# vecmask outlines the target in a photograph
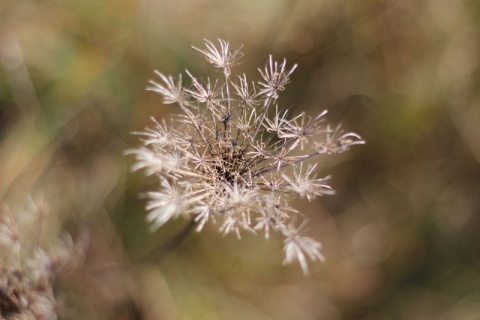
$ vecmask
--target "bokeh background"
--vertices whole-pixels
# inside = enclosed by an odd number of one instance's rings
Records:
[[[480,2],[472,0],[336,0],[307,1],[281,0],[250,1],[188,0],[82,0],[0,1],[0,202],[17,204],[27,197],[42,197],[48,205],[52,223],[73,234],[83,225],[90,229],[90,242],[84,266],[60,282],[68,319],[437,319],[480,319]],[[145,90],[154,68],[175,76],[186,68],[199,76],[216,76],[215,72],[191,46],[203,47],[203,39],[227,39],[234,48],[244,44],[245,57],[233,72],[245,72],[253,80],[270,54],[299,65],[281,99],[281,105],[313,114],[327,108],[331,124],[342,123],[345,129],[359,133],[368,143],[347,153],[319,159],[321,175],[331,175],[337,195],[309,202],[294,202],[310,219],[308,235],[323,242],[326,263],[311,265],[311,274],[305,277],[298,266],[282,266],[282,244],[280,238],[265,239],[251,235],[241,240],[221,236],[214,227],[190,235],[161,260],[131,263],[171,237],[188,222],[181,220],[172,222],[151,235],[145,222],[144,202],[137,194],[155,187],[155,182],[129,170],[132,161],[123,152],[140,144],[130,133],[149,125],[151,115],[160,120],[179,110],[162,104],[161,97]]]

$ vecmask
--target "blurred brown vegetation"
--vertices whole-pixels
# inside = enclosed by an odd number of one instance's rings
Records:
[[[60,225],[72,232],[86,224],[91,231],[91,241],[85,266],[61,284],[69,319],[459,319],[480,319],[480,2],[471,0],[383,0],[264,1],[164,0],[137,1],[9,0],[0,3],[0,200],[14,204],[28,195],[44,197]],[[225,38],[235,47],[244,44],[245,58],[233,72],[246,72],[252,79],[270,54],[299,65],[281,99],[282,106],[313,113],[328,108],[328,119],[362,135],[368,144],[343,155],[320,159],[321,174],[330,174],[338,195],[320,198],[311,203],[295,202],[310,219],[309,235],[323,242],[326,263],[313,265],[311,275],[304,277],[297,266],[281,267],[281,239],[264,240],[253,236],[238,240],[220,235],[213,229],[193,234],[161,261],[129,264],[182,228],[186,221],[171,223],[154,234],[149,234],[142,201],[137,195],[154,184],[140,173],[130,174],[124,150],[137,146],[139,141],[129,133],[148,125],[150,116],[161,118],[177,112],[173,106],[163,106],[161,97],[144,90],[155,69],[174,76],[186,68],[199,75],[216,75],[191,45],[202,46],[204,39]]]

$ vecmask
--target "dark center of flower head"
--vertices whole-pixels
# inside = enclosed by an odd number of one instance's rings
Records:
[[[245,156],[246,149],[240,149],[238,146],[236,141],[231,140],[228,147],[220,147],[219,154],[214,156],[216,165],[215,168],[217,175],[217,182],[224,183],[232,186],[236,183],[244,184],[245,180],[244,175],[249,171],[248,162]]]

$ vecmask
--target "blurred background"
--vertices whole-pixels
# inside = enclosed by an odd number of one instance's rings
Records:
[[[48,204],[53,223],[74,234],[82,225],[90,229],[90,244],[84,266],[60,282],[68,319],[448,319],[480,319],[480,2],[472,0],[328,0],[314,1],[270,0],[266,1],[170,0],[74,0],[8,1],[0,2],[0,202],[14,204],[28,196],[41,197]],[[253,80],[270,55],[299,65],[279,104],[312,114],[327,108],[329,123],[343,123],[344,129],[359,133],[368,143],[344,154],[319,159],[321,175],[332,175],[331,182],[338,194],[309,202],[297,201],[293,204],[308,216],[311,224],[306,234],[324,243],[325,264],[311,264],[311,274],[305,277],[297,265],[282,266],[282,239],[247,236],[239,242],[235,237],[222,237],[214,227],[192,234],[161,260],[130,264],[172,236],[188,222],[182,220],[171,222],[152,235],[145,221],[144,201],[137,194],[155,187],[155,181],[128,170],[132,161],[123,152],[140,144],[130,133],[149,125],[151,115],[160,120],[178,111],[173,105],[162,105],[162,97],[144,90],[155,69],[174,76],[187,69],[204,77],[217,74],[191,46],[203,47],[203,39],[227,39],[234,48],[244,44],[242,64],[233,69],[234,74],[244,72]]]

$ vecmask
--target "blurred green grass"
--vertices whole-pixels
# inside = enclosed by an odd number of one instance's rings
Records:
[[[70,230],[86,223],[91,228],[92,238],[87,265],[66,284],[72,318],[95,319],[475,319],[480,318],[480,256],[479,121],[480,7],[476,1],[445,0],[365,1],[186,1],[45,1],[7,1],[0,4],[0,191],[2,202],[17,202],[27,195],[43,195],[57,217]],[[124,151],[139,144],[129,133],[148,125],[150,116],[161,118],[177,112],[174,107],[161,105],[162,98],[144,90],[155,69],[175,75],[187,68],[196,74],[215,76],[202,57],[189,46],[201,46],[204,38],[213,40],[218,37],[228,40],[234,47],[244,43],[244,62],[234,70],[253,76],[270,55],[300,64],[281,100],[283,106],[313,113],[328,108],[330,121],[362,135],[368,143],[344,155],[319,160],[323,173],[332,175],[337,195],[309,203],[297,202],[313,224],[307,232],[324,243],[327,262],[313,267],[312,275],[305,277],[294,267],[282,267],[279,239],[246,238],[241,241],[222,237],[212,229],[191,236],[171,254],[157,264],[144,264],[102,272],[95,271],[104,264],[128,262],[166,239],[183,225],[184,221],[167,225],[151,236],[144,221],[143,201],[136,196],[154,183],[138,173],[130,174]]]

